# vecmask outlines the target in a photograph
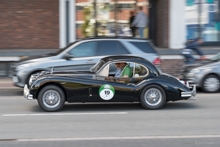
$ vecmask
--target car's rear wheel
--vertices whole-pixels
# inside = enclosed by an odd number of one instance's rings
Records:
[[[41,89],[38,95],[38,103],[41,108],[46,111],[50,111],[51,112],[60,110],[64,106],[65,100],[65,95],[63,91],[58,87],[53,85],[49,85]]]
[[[140,99],[141,105],[146,109],[158,109],[162,107],[163,107],[166,102],[166,94],[162,87],[161,87],[157,85],[150,85],[146,87],[145,87],[141,94]]]
[[[220,82],[219,78],[215,75],[209,75],[205,77],[202,84],[202,90],[206,92],[213,93],[218,92],[220,88]]]

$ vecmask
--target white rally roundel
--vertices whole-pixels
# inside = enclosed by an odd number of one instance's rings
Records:
[[[113,98],[115,93],[115,91],[113,87],[111,85],[105,84],[106,85],[102,85],[99,90],[99,94],[102,99],[105,100],[109,100]]]
[[[100,93],[100,97],[105,100],[109,100],[113,98],[114,94],[113,93],[110,89],[103,89]]]

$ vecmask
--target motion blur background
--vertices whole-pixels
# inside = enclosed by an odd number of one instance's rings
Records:
[[[150,39],[156,45],[158,50],[161,55],[179,55],[179,49],[184,48],[184,44],[187,39],[192,39],[198,37],[204,38],[204,50],[205,54],[215,54],[219,52],[220,38],[220,0],[30,0],[0,0],[0,77],[11,77],[10,66],[12,62],[17,61],[26,56],[36,55],[46,53],[53,52],[60,48],[62,48],[74,41],[81,38],[99,36],[131,36],[129,25],[130,10],[138,13],[138,7],[142,5],[143,11],[147,14],[149,21],[148,26],[144,31],[144,35],[146,39]],[[165,58],[161,58],[162,68],[165,72],[175,75],[179,71],[181,59],[177,56],[168,56]]]

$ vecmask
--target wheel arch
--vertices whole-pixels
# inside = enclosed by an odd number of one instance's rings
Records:
[[[28,85],[29,85],[29,79],[31,75],[38,72],[45,71],[45,69],[36,69],[38,70],[34,70],[30,72],[26,78],[26,80],[25,80]]]
[[[217,76],[219,79],[220,81],[220,75],[216,74],[218,73],[210,72],[212,73],[209,73],[203,76],[202,80],[200,82],[200,87],[204,86],[203,85],[203,81],[205,80],[205,78],[211,75]]]
[[[138,95],[138,100],[140,103],[140,97],[143,91],[147,86],[154,85],[160,86],[164,91],[166,95],[166,100],[167,102],[168,95],[166,90],[161,84],[155,83],[151,83],[149,84],[148,84],[144,86],[143,87],[140,91]]]
[[[56,82],[50,82],[46,83],[40,86],[36,93],[36,94],[35,98],[36,96],[36,100],[41,89],[49,85],[51,85],[59,87],[63,92],[65,96],[65,101],[67,101],[67,95],[65,90],[63,86],[60,84]]]

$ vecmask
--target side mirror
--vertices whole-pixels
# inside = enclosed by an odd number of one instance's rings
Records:
[[[63,59],[69,60],[74,57],[74,56],[68,53],[65,53],[63,57]]]

